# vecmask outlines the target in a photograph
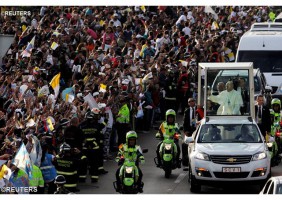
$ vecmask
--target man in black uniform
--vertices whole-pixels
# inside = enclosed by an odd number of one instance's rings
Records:
[[[85,140],[84,139],[83,148],[83,154],[86,155],[90,168],[91,182],[97,182],[99,177],[99,173],[98,168],[101,162],[103,162],[103,155],[101,158],[100,154],[101,155],[99,148],[101,147],[99,145],[102,138],[102,130],[105,126],[105,125],[98,122],[100,110],[97,108],[95,108],[91,110],[93,111],[88,111],[86,114],[86,120],[79,125],[80,129],[83,131]],[[85,178],[87,174],[87,166],[85,166],[83,171],[84,171]]]
[[[177,114],[176,106],[177,88],[177,80],[175,75],[173,71],[171,70],[170,69],[168,77],[166,78],[165,95],[165,100],[166,110],[172,109],[176,111]]]
[[[56,157],[55,162],[54,160],[54,165],[57,171],[58,176],[59,175],[63,175],[65,177],[66,181],[66,182],[64,185],[66,188],[67,189],[72,192],[75,192],[80,191],[75,187],[77,187],[78,177],[77,171],[79,162],[78,161],[71,150],[71,148],[69,144],[63,143],[60,147],[60,152]]]
[[[82,130],[78,127],[79,123],[79,119],[76,117],[75,117],[70,120],[70,126],[66,127],[64,131],[64,141],[68,144],[70,145],[75,157],[79,160],[79,166],[87,166],[87,158],[82,152],[82,147],[84,139],[84,134]],[[85,170],[83,167],[79,167],[78,170],[79,182],[84,182],[86,181],[86,177]]]
[[[72,193],[64,187],[64,185],[66,182],[65,177],[63,175],[59,175],[57,176],[56,177],[54,182],[57,186],[57,190],[53,193],[56,194],[67,194]]]

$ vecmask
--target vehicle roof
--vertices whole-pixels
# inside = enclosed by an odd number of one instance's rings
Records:
[[[242,36],[239,43],[238,50],[243,50],[262,51],[281,51],[282,33],[282,31],[276,32],[278,31],[272,32],[261,31],[257,31],[253,32],[249,31]]]

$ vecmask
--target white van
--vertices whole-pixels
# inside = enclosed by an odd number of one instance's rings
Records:
[[[267,84],[272,87],[272,92],[275,93],[282,82],[282,23],[276,23],[269,22],[265,23],[254,23],[249,31],[248,31],[241,37],[237,51],[236,62],[253,62],[254,68],[260,68],[260,71],[264,73],[266,80]]]

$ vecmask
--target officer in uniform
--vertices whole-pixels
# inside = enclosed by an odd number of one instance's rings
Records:
[[[176,110],[176,106],[177,88],[177,83],[175,75],[173,71],[171,70],[170,69],[168,77],[166,78],[165,95],[165,104],[166,110],[171,109],[172,109]]]
[[[100,148],[101,140],[103,143],[102,134],[102,130],[105,126],[104,124],[98,123],[100,110],[97,107],[86,113],[86,120],[79,125],[80,129],[83,131],[85,140],[84,139],[83,148],[83,154],[86,155],[86,156],[88,160],[88,164],[90,167],[91,182],[97,182],[99,177],[99,170],[98,172],[99,164],[101,168],[101,164],[103,161],[103,156],[101,156]],[[84,174],[86,179],[87,171],[87,167],[86,165],[83,169]]]
[[[72,193],[64,187],[64,185],[66,182],[66,180],[64,176],[63,175],[59,175],[57,176],[56,177],[54,182],[57,186],[57,190],[53,193],[56,194],[67,194]]]
[[[60,152],[56,157],[54,164],[56,168],[57,172],[58,175],[62,175],[65,177],[66,181],[65,185],[64,185],[69,191],[73,192],[77,192],[80,191],[76,188],[77,186],[78,178],[78,174],[77,172],[79,164],[78,160],[76,158],[71,150],[71,148],[69,144],[63,143],[60,147]]]
[[[72,152],[74,155],[79,161],[79,166],[87,166],[87,158],[86,156],[82,154],[82,146],[84,139],[84,134],[80,128],[78,127],[79,123],[79,122],[78,118],[75,117],[70,120],[70,126],[66,127],[64,131],[64,140],[66,143],[70,145]],[[85,182],[86,180],[85,169],[81,167],[78,168],[79,182]]]

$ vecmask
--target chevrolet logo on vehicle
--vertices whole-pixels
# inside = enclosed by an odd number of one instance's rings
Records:
[[[234,158],[229,158],[225,161],[232,162],[234,162],[238,160]]]

